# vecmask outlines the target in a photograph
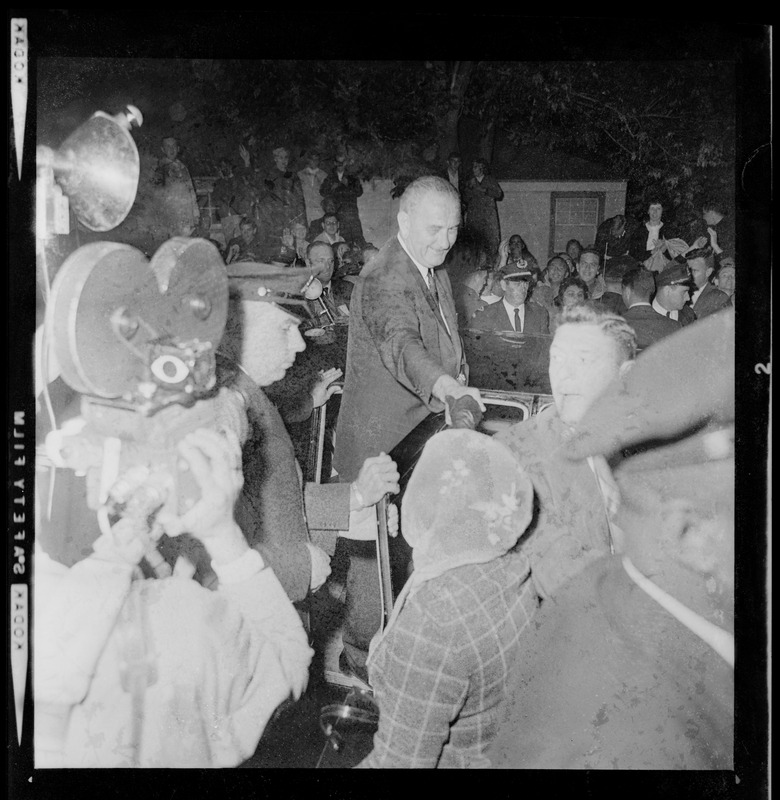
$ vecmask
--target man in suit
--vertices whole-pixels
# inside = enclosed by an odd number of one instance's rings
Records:
[[[696,321],[696,314],[687,302],[693,282],[687,265],[676,262],[673,262],[660,273],[655,273],[655,280],[656,292],[652,304],[652,308],[661,315],[678,322],[684,327]]]
[[[500,285],[504,293],[501,301],[486,306],[475,314],[469,323],[470,327],[483,330],[514,331],[525,333],[549,334],[549,316],[547,310],[535,303],[531,303],[528,299],[535,283],[534,276],[531,270],[519,266],[515,263],[510,263],[499,270]]]
[[[306,264],[322,284],[322,295],[316,301],[309,301],[309,309],[316,319],[323,315],[332,317],[334,322],[339,319],[347,319],[349,315],[349,307],[353,284],[343,279],[333,278],[335,259],[332,246],[322,241],[310,244],[307,250]]]
[[[713,251],[709,246],[687,252],[686,259],[695,287],[691,294],[689,304],[699,320],[732,304],[728,295],[710,283],[709,278],[713,272]]]
[[[655,285],[652,273],[640,266],[627,270],[622,280],[622,296],[627,309],[622,315],[635,331],[637,338],[637,348],[642,349],[646,348],[663,337],[680,330],[681,326],[679,322],[660,314],[652,308],[650,299],[655,289]]]
[[[315,242],[323,242],[332,245],[345,241],[344,237],[340,235],[340,223],[338,215],[326,213],[322,220],[322,232],[317,235],[314,239]]]
[[[400,199],[397,236],[392,237],[361,272],[352,295],[345,381],[337,429],[333,463],[341,481],[352,481],[364,458],[388,452],[432,412],[443,411],[446,397],[472,396],[484,409],[478,389],[466,386],[468,373],[449,278],[440,267],[456,239],[461,219],[459,197],[453,186],[439,177],[429,176],[412,181]],[[347,617],[343,637],[350,669],[362,669],[370,640],[379,625],[380,613],[377,570],[373,543],[338,541],[351,561],[347,578]]]

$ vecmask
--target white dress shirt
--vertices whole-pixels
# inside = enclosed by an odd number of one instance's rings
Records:
[[[428,276],[429,268],[422,266],[411,254],[405,244],[399,231],[397,237],[399,242],[406,253],[412,261],[420,273],[427,286],[428,284]],[[452,335],[448,324],[441,307],[441,303],[439,300],[439,308],[440,314],[449,335]]]
[[[678,311],[676,310],[669,311],[662,306],[658,302],[655,298],[652,303],[652,308],[660,314],[666,316],[678,322]]]
[[[513,328],[514,330],[514,311],[516,307],[519,312],[519,316],[521,324],[520,332],[523,332],[525,321],[525,304],[519,307],[513,306],[507,302],[505,298],[502,298],[502,302],[509,316]]]

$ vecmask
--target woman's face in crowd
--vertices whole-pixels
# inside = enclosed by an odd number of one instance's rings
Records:
[[[482,164],[478,163],[473,163],[473,173],[475,178],[479,179],[484,176],[484,168]]]
[[[563,306],[566,308],[585,303],[585,297],[584,292],[579,286],[568,286],[562,297]]]
[[[661,204],[656,203],[650,205],[648,211],[649,218],[651,223],[656,224],[660,222],[662,217],[663,209]]]
[[[566,251],[567,253],[574,263],[578,262],[582,248],[578,241],[571,241],[567,244]]]

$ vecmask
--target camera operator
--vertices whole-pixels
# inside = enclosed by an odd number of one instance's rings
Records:
[[[108,493],[115,507],[128,511],[110,524],[108,516],[99,512],[101,533],[88,556],[69,568],[39,552],[35,588],[35,757],[36,767],[233,767],[252,755],[266,724],[280,703],[290,696],[298,698],[306,686],[311,652],[301,623],[276,576],[257,550],[251,549],[233,517],[234,504],[243,484],[240,441],[232,429],[222,434],[203,427],[182,437],[177,450],[198,484],[201,499],[181,517],[155,508],[150,515],[143,504],[144,468],[130,468]],[[203,543],[220,583],[216,593],[177,576],[156,580],[139,580],[137,566],[160,527],[171,537],[187,532]],[[63,531],[65,537],[79,532]]]

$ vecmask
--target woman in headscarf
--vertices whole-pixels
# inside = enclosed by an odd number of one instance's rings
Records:
[[[413,548],[414,570],[396,602],[386,629],[373,640],[367,666],[380,716],[373,750],[358,766],[377,768],[470,768],[490,766],[483,753],[495,735],[502,716],[510,665],[521,657],[521,638],[538,606],[526,557],[513,549],[532,517],[533,484],[510,451],[486,435],[468,430],[446,430],[429,439],[407,487],[401,510],[403,536]]]

